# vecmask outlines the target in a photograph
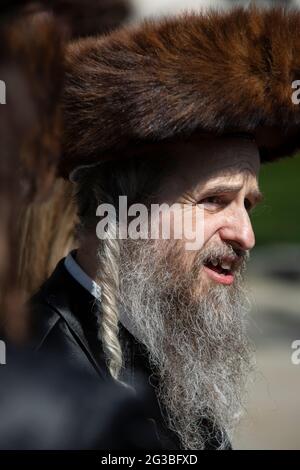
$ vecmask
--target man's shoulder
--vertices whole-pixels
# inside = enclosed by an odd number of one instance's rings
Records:
[[[63,320],[53,305],[48,303],[44,294],[40,289],[29,301],[27,305],[29,316],[29,326],[30,342],[35,351],[45,347],[51,338],[55,335],[65,334],[63,326]]]
[[[94,327],[94,318],[91,311],[91,307],[94,303],[90,295],[70,274],[64,266],[64,258],[58,264],[51,275],[28,302],[30,319],[31,343],[35,350],[39,351],[60,353],[63,360],[76,362],[78,366],[82,367],[92,373],[105,378],[107,374],[105,362],[100,352],[101,348],[98,342],[96,326]]]
[[[30,298],[27,304],[27,309],[29,313],[30,337],[31,342],[35,349],[40,349],[44,344],[51,332],[59,330],[58,326],[62,323],[62,319],[55,305],[55,295],[58,276],[62,277],[63,273],[62,269],[64,260],[62,258],[51,275],[40,287],[38,291]]]

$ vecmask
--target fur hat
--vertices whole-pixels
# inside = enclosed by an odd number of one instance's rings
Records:
[[[254,7],[246,9],[240,7],[226,12],[212,11],[200,14],[191,14],[159,21],[148,21],[138,26],[122,28],[103,38],[92,37],[72,43],[67,52],[67,74],[63,98],[64,114],[64,149],[60,170],[65,177],[79,167],[98,163],[103,160],[139,152],[145,144],[154,145],[163,141],[186,138],[197,132],[213,133],[217,136],[226,133],[237,132],[253,134],[258,144],[262,161],[270,161],[291,154],[300,148],[300,106],[293,103],[292,98],[293,91],[292,82],[300,78],[300,12],[281,8],[261,9]]]

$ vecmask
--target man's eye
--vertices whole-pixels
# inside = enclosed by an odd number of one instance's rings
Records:
[[[215,196],[211,196],[206,198],[205,198],[200,201],[199,202],[199,203],[204,205],[209,208],[209,207],[222,206],[224,205],[224,203],[219,197]]]

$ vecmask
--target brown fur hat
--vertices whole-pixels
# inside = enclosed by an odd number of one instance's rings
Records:
[[[219,134],[230,132],[254,133],[259,147],[262,161],[269,161],[292,153],[300,147],[300,105],[295,105],[292,100],[292,82],[300,78],[300,12],[281,8],[261,9],[254,7],[246,9],[240,7],[229,11],[186,15],[157,22],[149,21],[139,26],[124,28],[102,38],[90,38],[73,43],[67,52],[67,76],[64,93],[64,154],[61,163],[61,173],[67,177],[76,167],[90,164],[122,154],[131,154],[146,143],[160,142],[167,139],[185,138],[198,131]]]

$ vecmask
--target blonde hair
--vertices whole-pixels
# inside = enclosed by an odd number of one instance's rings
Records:
[[[101,274],[101,308],[102,312],[101,323],[101,337],[104,351],[106,355],[108,368],[112,377],[118,381],[123,363],[122,354],[122,349],[118,338],[119,330],[118,296],[119,288],[119,269],[118,271],[120,249],[118,240],[111,238],[112,233],[107,232],[107,239],[103,241],[101,253],[101,260],[100,264]],[[109,230],[113,230],[111,227]]]
[[[19,224],[19,234],[20,234],[18,251],[19,255],[18,275],[20,288],[26,293],[26,297],[30,297],[50,275],[58,261],[70,251],[75,246],[74,229],[77,221],[76,210],[73,198],[73,188],[70,182],[61,179],[57,179],[54,184],[51,196],[44,202],[32,202],[26,207],[20,216]]]
[[[18,209],[15,220],[10,223],[12,228],[7,240],[6,252],[9,260],[5,270],[5,275],[1,279],[0,302],[1,310],[0,319],[1,327],[6,336],[14,343],[25,342],[30,331],[29,313],[26,307],[27,300],[33,295],[52,272],[57,262],[76,245],[74,237],[74,229],[77,219],[75,205],[73,199],[73,188],[70,183],[58,178],[53,184],[52,191],[45,201],[35,200],[23,203]],[[14,219],[12,214],[9,218]]]

